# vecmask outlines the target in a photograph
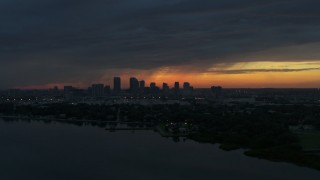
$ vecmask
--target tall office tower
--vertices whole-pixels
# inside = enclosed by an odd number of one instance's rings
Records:
[[[156,87],[156,83],[155,82],[151,82],[150,84],[150,88],[153,89],[157,88]]]
[[[156,84],[157,83],[153,82],[151,83],[150,84],[150,92],[153,94],[155,94],[159,92],[160,90],[160,88],[156,86]]]
[[[121,78],[119,77],[114,77],[114,91],[116,92],[120,92],[121,90]]]
[[[139,86],[140,90],[144,90],[145,88],[145,82],[146,81],[142,80],[139,82]]]
[[[91,88],[92,96],[96,97],[100,97],[104,96],[104,85],[102,84],[93,84]]]
[[[169,87],[167,83],[163,83],[163,88],[162,86],[163,91],[168,91],[169,89]]]
[[[179,82],[175,82],[174,87],[174,88],[175,91],[179,91],[180,87],[180,86]]]
[[[183,87],[183,95],[186,97],[194,95],[193,94],[193,87],[189,85],[191,84],[188,82],[184,82]]]
[[[190,83],[188,82],[184,82],[183,86],[184,87],[182,88],[186,90],[190,88]]]
[[[137,78],[133,77],[131,77],[130,80],[130,92],[134,93],[137,92],[138,92],[139,88],[139,82]]]

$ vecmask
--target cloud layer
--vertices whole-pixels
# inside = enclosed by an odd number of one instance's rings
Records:
[[[93,0],[89,1],[81,0],[1,0],[0,5],[0,19],[1,23],[0,34],[0,88],[4,88],[25,85],[64,82],[90,82],[105,76],[121,75],[126,69],[145,70],[155,69],[162,67],[192,66],[194,71],[202,72],[218,63],[231,63],[257,61],[307,61],[320,59],[320,13],[318,9],[320,2],[316,0],[163,0]]]

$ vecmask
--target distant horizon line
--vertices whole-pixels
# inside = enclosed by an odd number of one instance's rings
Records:
[[[222,87],[224,89],[316,89],[320,90],[320,88],[318,87],[280,87],[282,88],[278,87],[227,87],[219,86]],[[2,88],[1,87],[0,91],[13,90],[21,90],[25,91],[40,90],[52,90],[56,87],[51,87],[53,88],[4,88],[6,89]],[[212,87],[192,87],[195,89],[209,89],[214,86],[210,86]],[[87,88],[78,87],[74,86],[72,86],[73,88],[81,90],[86,90]],[[125,87],[127,88],[122,88],[121,91],[130,90],[130,87]],[[58,90],[64,90],[64,87],[58,87]],[[174,87],[170,87],[170,89],[174,89]],[[110,87],[112,91],[113,90],[115,89]],[[178,88],[181,89],[183,89],[183,87]],[[214,87],[220,87],[218,86],[220,85],[216,86]],[[92,86],[88,86],[88,88],[90,87]],[[146,88],[148,88],[147,86]]]

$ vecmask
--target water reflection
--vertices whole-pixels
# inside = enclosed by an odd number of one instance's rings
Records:
[[[152,130],[118,131],[111,133],[104,129],[114,125],[121,128],[121,124],[74,122],[64,122],[25,120],[6,120],[0,120],[0,166],[1,170],[0,179],[9,180],[21,179],[26,180],[44,180],[66,180],[75,179],[80,180],[125,179],[162,179],[172,179],[176,180],[183,179],[252,179],[302,179],[315,180],[320,178],[320,172],[318,171],[285,163],[277,163],[243,156],[242,151],[225,152],[219,149],[217,145],[203,144],[180,138],[164,138]],[[139,127],[139,125],[132,125],[132,127]]]

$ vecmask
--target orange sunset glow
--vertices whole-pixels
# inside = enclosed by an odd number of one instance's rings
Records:
[[[309,61],[305,62],[246,62],[230,64],[217,64],[207,69],[203,72],[192,71],[192,67],[164,67],[153,70],[132,70],[128,69],[122,72],[122,76],[124,80],[123,84],[126,88],[129,77],[134,76],[140,79],[144,79],[147,83],[156,82],[159,86],[164,82],[168,83],[171,87],[176,81],[183,82],[190,82],[195,88],[207,88],[212,85],[220,85],[229,88],[270,88],[268,87],[277,88],[297,88],[301,87],[316,88],[320,86],[320,61]],[[100,80],[101,82],[108,81],[109,73]]]
[[[72,85],[81,88],[86,88],[92,83],[103,83],[112,85],[112,78],[116,73],[120,73],[123,80],[121,85],[125,88],[129,87],[129,77],[136,77],[139,79],[146,81],[147,85],[152,82],[156,82],[158,86],[161,86],[164,82],[169,84],[172,88],[174,82],[189,82],[196,88],[207,88],[213,85],[219,85],[228,88],[297,88],[301,87],[306,88],[316,88],[320,87],[320,61],[292,62],[266,62],[245,62],[230,64],[216,64],[213,66],[208,68],[202,72],[193,71],[191,67],[184,66],[176,67],[163,67],[153,70],[134,70],[136,69],[114,70],[108,71],[97,80],[89,80],[86,82],[59,82],[42,85],[23,86],[18,88],[29,89],[44,89],[51,88],[55,86],[62,88],[65,85]]]

